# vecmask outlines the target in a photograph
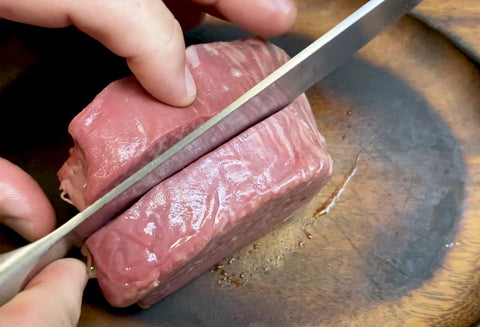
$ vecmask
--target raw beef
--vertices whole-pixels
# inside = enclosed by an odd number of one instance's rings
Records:
[[[289,106],[275,115],[256,125],[152,189],[130,208],[87,240],[84,248],[95,264],[98,281],[107,300],[114,306],[127,306],[137,302],[144,308],[160,300],[194,278],[230,253],[265,233],[288,218],[294,211],[309,201],[329,179],[333,171],[333,163],[327,152],[324,139],[318,132],[307,98],[303,94]],[[62,184],[77,207],[82,208],[117,183],[133,168],[167,147],[192,127],[191,119],[204,120],[235,98],[286,60],[286,55],[276,47],[255,39],[227,43],[216,43],[191,47],[187,51],[187,58],[193,68],[199,94],[194,106],[186,109],[172,109],[154,102],[132,79],[123,80],[110,86],[72,122],[71,130],[77,145],[59,175],[67,178]],[[120,105],[122,113],[118,115],[114,105]],[[125,129],[133,131],[130,141]],[[156,128],[154,120],[159,120],[160,127]],[[81,132],[82,127],[90,130]]]
[[[286,109],[248,130],[233,140],[200,159],[172,177],[156,186],[129,209],[104,228],[98,231],[87,240],[86,246],[95,264],[98,281],[107,300],[114,306],[127,306],[139,301],[141,306],[147,306],[165,297],[237,249],[262,235],[289,217],[295,210],[310,200],[330,178],[333,167],[322,137],[318,133],[307,99],[303,95]]]
[[[58,173],[63,193],[80,210],[91,204],[120,182],[127,176],[164,151],[195,128],[229,104],[267,75],[280,66],[288,57],[285,53],[273,45],[254,38],[227,43],[222,42],[191,46],[186,51],[187,64],[192,72],[197,85],[198,96],[192,105],[186,108],[173,108],[157,101],[145,92],[138,82],[132,77],[113,82],[108,86],[79,114],[73,119],[68,130],[75,142],[75,146],[71,149],[69,158]]]

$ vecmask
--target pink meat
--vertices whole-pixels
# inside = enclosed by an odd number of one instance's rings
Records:
[[[310,200],[330,178],[333,170],[333,163],[327,152],[324,139],[318,131],[308,102],[304,94],[288,107],[202,158],[175,175],[159,184],[119,217],[94,234],[86,241],[85,249],[93,259],[101,288],[107,299],[113,306],[126,306],[138,302],[143,306],[148,306],[171,293],[232,252],[268,231],[274,226],[284,221],[294,211]],[[248,39],[229,43],[215,43],[195,46],[187,48],[187,61],[197,83],[198,97],[192,106],[182,109],[168,107],[152,99],[132,77],[112,83],[98,95],[92,103],[73,120],[69,128],[75,142],[70,157],[59,172],[61,187],[79,209],[84,208],[121,181],[124,177],[162,151],[228,104],[283,63],[288,58],[282,50],[257,39]]]
[[[191,46],[186,50],[187,64],[196,80],[198,97],[190,107],[179,109],[168,106],[157,101],[149,95],[144,90],[134,78],[130,77],[111,83],[79,114],[73,119],[68,130],[76,143],[70,152],[70,156],[58,173],[63,193],[78,209],[82,210],[110,190],[127,176],[164,151],[195,128],[222,109],[278,67],[287,59],[287,55],[280,49],[258,39],[250,38],[228,43],[222,42]]]
[[[302,96],[284,110],[248,130],[233,140],[200,159],[172,177],[156,186],[128,210],[87,240],[86,246],[95,263],[98,281],[107,300],[114,306],[127,306],[137,302],[145,308],[176,290],[237,249],[257,238],[288,218],[293,212],[312,198],[330,178],[333,170],[332,161],[326,150],[324,140],[318,132],[306,97]]]

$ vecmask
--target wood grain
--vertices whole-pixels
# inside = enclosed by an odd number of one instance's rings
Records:
[[[480,231],[480,181],[478,155],[480,151],[479,135],[480,103],[477,95],[480,85],[478,81],[479,74],[478,69],[454,49],[446,45],[439,46],[437,42],[427,42],[442,37],[433,33],[423,36],[408,33],[410,28],[398,25],[376,40],[361,52],[362,57],[384,68],[392,71],[425,98],[434,107],[436,112],[448,125],[463,152],[466,170],[465,183],[466,192],[457,233],[451,243],[446,245],[449,249],[441,264],[432,277],[397,300],[384,301],[373,305],[347,322],[354,325],[443,326],[469,326],[478,320],[480,311],[479,302],[479,279],[478,270],[480,247],[478,235]],[[468,44],[470,59],[477,59],[480,44],[478,36],[480,2],[463,2],[464,6],[457,1],[433,1],[425,1],[417,10],[430,19],[426,20],[430,26],[443,26],[439,31],[448,30],[453,33],[443,34],[462,49]],[[433,51],[427,54],[426,45]],[[411,27],[417,23],[410,21]]]
[[[413,15],[431,27],[438,30],[442,33],[450,38],[454,43],[460,47],[462,51],[478,63],[480,56],[480,37],[479,33],[480,19],[480,7],[476,1],[460,0],[447,0],[443,1],[435,0],[425,0],[414,10]]]

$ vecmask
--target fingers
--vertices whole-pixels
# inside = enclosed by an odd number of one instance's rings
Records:
[[[163,102],[176,106],[184,106],[189,104],[194,100],[196,93],[196,87],[190,72],[185,66],[185,48],[182,29],[177,21],[162,1],[158,0],[117,0],[113,1],[95,0],[74,1],[56,0],[0,0],[0,16],[16,21],[48,27],[61,27],[73,24],[83,31],[99,41],[116,54],[126,58],[130,68],[144,88],[154,96]]]
[[[181,26],[161,0],[120,0],[114,1],[90,0],[88,1],[71,1],[70,18],[73,24],[102,43],[115,53],[126,58],[129,67],[146,90],[162,101],[175,106],[184,106],[189,104],[194,100],[196,93],[195,83],[190,72],[185,65],[185,47],[183,39],[183,34]]]
[[[292,0],[192,0],[207,9],[205,10],[214,15],[227,20],[257,35],[267,37],[281,34],[285,32],[292,26],[297,14],[297,10],[295,4]]]
[[[73,327],[77,325],[80,314],[83,290],[87,281],[87,271],[85,265],[81,262],[75,259],[61,259],[49,265],[43,270],[29,283],[25,289],[9,302],[0,308],[0,327],[14,326],[19,327],[35,326],[64,327],[69,326]]]
[[[189,104],[195,99],[196,87],[190,72],[185,66],[185,48],[181,26],[162,0],[118,0],[114,1],[94,0],[75,1],[55,0],[0,0],[0,17],[26,23],[48,27],[61,27],[73,24],[86,33],[95,38],[119,56],[125,57],[130,68],[144,88],[161,101],[176,106],[184,106]],[[281,34],[290,28],[296,16],[296,7],[291,0],[167,0],[186,28],[192,27],[202,20],[202,10],[230,21],[257,35],[270,36]]]
[[[26,239],[32,241],[37,239],[45,235],[54,229],[55,225],[55,212],[49,201],[36,181],[24,171],[12,163],[4,159],[0,158],[0,222],[4,223],[16,231]]]

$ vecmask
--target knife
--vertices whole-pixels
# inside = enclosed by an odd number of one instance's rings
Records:
[[[18,293],[31,278],[50,262],[65,256],[75,243],[79,243],[116,216],[158,183],[174,174],[203,155],[216,148],[255,124],[285,107],[314,84],[337,68],[347,59],[387,27],[414,8],[422,0],[370,0],[352,14],[299,53],[220,112],[145,166],[133,174],[98,200],[51,233],[41,239],[20,248],[0,255],[0,305],[6,303]]]

